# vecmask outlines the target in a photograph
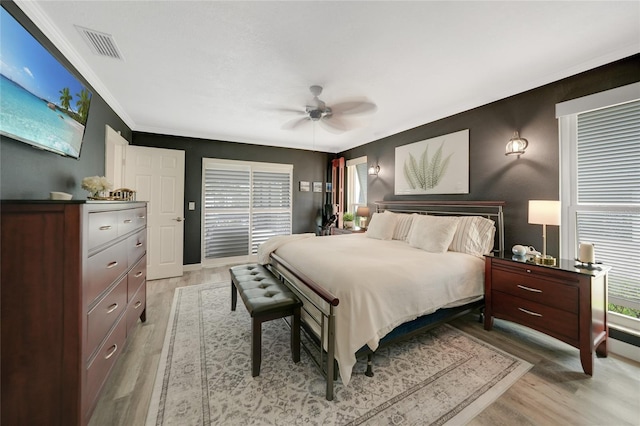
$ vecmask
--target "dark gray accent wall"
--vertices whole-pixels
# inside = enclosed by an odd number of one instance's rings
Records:
[[[640,54],[480,107],[421,126],[341,153],[347,160],[366,155],[370,164],[379,164],[381,169],[379,176],[368,178],[368,199],[370,203],[380,200],[417,200],[421,199],[442,200],[506,200],[505,217],[505,244],[508,251],[515,244],[532,244],[541,251],[542,243],[542,225],[528,225],[528,199],[559,199],[559,177],[560,170],[558,124],[555,114],[555,107],[557,103],[640,81]],[[464,129],[470,129],[470,194],[463,195],[394,196],[395,147],[455,132]],[[530,142],[525,154],[519,158],[504,155],[506,144],[516,130]],[[548,229],[548,252],[557,256],[559,251],[559,228],[551,225]]]
[[[293,233],[316,232],[316,219],[325,200],[325,193],[299,192],[299,181],[322,182],[326,182],[326,168],[333,154],[294,149],[272,147],[248,144],[134,132],[132,145],[181,150],[185,151],[185,207],[184,264],[197,264],[201,262],[201,226],[202,158],[211,158],[272,163],[293,164]],[[196,202],[196,209],[192,211],[188,210],[189,201]]]
[[[105,175],[105,124],[110,126],[115,130],[120,132],[125,139],[131,140],[131,130],[71,65],[66,59],[23,13],[14,3],[2,1],[2,5],[8,11],[48,49],[62,63],[85,83],[93,92],[92,100],[79,160],[60,156],[50,152],[37,149],[7,137],[0,136],[0,199],[47,199],[50,191],[61,191],[73,194],[75,199],[85,199],[88,193],[80,188],[80,183],[85,176]]]

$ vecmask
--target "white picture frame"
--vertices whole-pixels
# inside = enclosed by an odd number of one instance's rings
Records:
[[[469,128],[457,132],[401,146],[395,148],[395,195],[444,194],[469,194]]]

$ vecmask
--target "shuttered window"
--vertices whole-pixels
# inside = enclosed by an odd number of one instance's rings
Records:
[[[257,252],[258,245],[275,235],[291,235],[292,223],[292,166],[288,165],[208,159],[203,159],[203,237],[202,241],[203,263],[215,263],[221,259],[238,258],[244,259]]]
[[[609,275],[609,303],[633,309],[640,309],[640,233],[640,101],[634,101],[577,115],[577,197],[576,216],[577,240],[594,242],[597,260],[613,267]]]

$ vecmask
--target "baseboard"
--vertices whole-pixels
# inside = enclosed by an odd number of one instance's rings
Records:
[[[608,352],[630,359],[637,362],[640,362],[640,347],[609,337],[607,341],[607,346]]]
[[[193,264],[183,265],[183,271],[188,272],[201,270],[203,268],[201,263],[198,264]]]

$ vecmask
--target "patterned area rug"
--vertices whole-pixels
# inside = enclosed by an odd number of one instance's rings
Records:
[[[263,323],[263,356],[260,377],[251,377],[250,350],[250,316],[239,299],[237,311],[230,312],[230,283],[218,283],[176,288],[170,319],[147,419],[147,425],[418,425],[464,424],[496,399],[530,368],[530,364],[503,352],[452,327],[445,325],[400,344],[394,345],[377,353],[374,359],[374,378],[365,377],[366,357],[358,361],[350,385],[335,384],[335,401],[325,401],[325,381],[306,351],[301,351],[301,362],[296,364],[291,361],[289,343],[290,331],[282,319]]]

